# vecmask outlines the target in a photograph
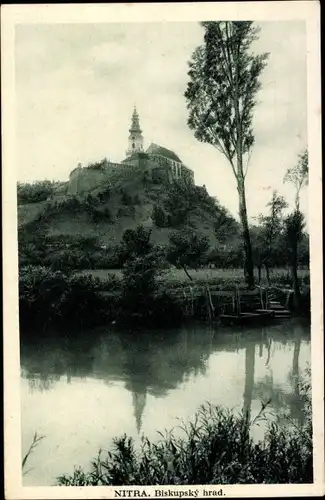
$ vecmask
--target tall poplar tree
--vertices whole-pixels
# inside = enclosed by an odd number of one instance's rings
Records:
[[[252,125],[253,111],[256,104],[256,95],[260,87],[259,77],[266,64],[268,53],[256,55],[251,52],[251,45],[258,37],[259,28],[249,21],[230,22],[222,21],[201,23],[205,31],[204,38],[204,43],[195,50],[189,63],[189,80],[185,94],[189,111],[188,123],[199,141],[209,143],[218,149],[227,158],[236,179],[239,199],[239,212],[242,228],[245,258],[244,263],[245,278],[249,287],[254,286],[254,275],[252,253],[247,214],[245,191],[245,180],[252,147],[254,143],[254,137]]]

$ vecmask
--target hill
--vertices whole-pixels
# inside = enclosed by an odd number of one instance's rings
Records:
[[[235,230],[237,226],[236,222],[218,202],[208,194],[205,188],[181,181],[170,184],[149,182],[134,173],[133,178],[127,180],[116,178],[113,182],[105,183],[85,193],[81,196],[67,196],[62,185],[53,191],[52,195],[43,200],[33,203],[25,203],[29,200],[24,199],[24,204],[18,204],[18,220],[20,231],[35,232],[41,232],[50,237],[64,237],[68,236],[97,238],[102,245],[114,245],[120,243],[124,231],[129,228],[134,228],[140,224],[152,230],[152,240],[156,243],[162,245],[167,244],[169,235],[172,231],[188,228],[206,235],[209,239],[212,247],[217,244],[218,222],[220,226],[229,225]]]

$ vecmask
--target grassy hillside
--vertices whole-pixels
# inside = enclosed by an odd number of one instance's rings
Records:
[[[212,247],[217,243],[215,228],[216,222],[221,215],[221,219],[236,228],[236,223],[218,203],[208,195],[205,188],[187,185],[182,182],[172,185],[155,184],[136,177],[126,183],[121,181],[117,178],[112,182],[90,191],[82,197],[68,197],[61,193],[50,197],[45,201],[24,204],[18,207],[19,227],[31,232],[42,229],[48,236],[72,236],[95,237],[103,244],[118,244],[125,230],[129,228],[134,228],[140,224],[152,229],[152,240],[156,243],[163,245],[167,243],[169,234],[176,229],[191,228],[208,236]]]

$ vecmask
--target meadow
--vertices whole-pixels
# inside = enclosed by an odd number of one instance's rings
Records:
[[[243,269],[218,269],[200,268],[198,269],[190,269],[188,270],[194,282],[206,281],[208,283],[217,281],[218,282],[233,282],[244,281]],[[164,272],[159,279],[164,282],[173,284],[176,283],[180,284],[189,283],[189,279],[183,270],[172,267],[164,271]],[[107,280],[111,276],[121,279],[122,277],[122,270],[118,269],[95,269],[91,270],[83,270],[76,273],[78,275],[90,275],[103,281]],[[272,283],[284,284],[291,281],[289,268],[276,268],[270,271],[270,278]],[[298,277],[304,282],[309,279],[309,269],[298,269]],[[267,283],[266,277],[264,273],[262,273],[262,277],[261,284],[266,285]],[[258,283],[258,276],[256,270],[255,275],[256,283]]]

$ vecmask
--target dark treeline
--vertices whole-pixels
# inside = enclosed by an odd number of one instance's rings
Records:
[[[192,283],[193,268],[208,250],[208,242],[206,238],[184,233],[171,233],[168,252],[151,241],[151,231],[139,226],[134,230],[128,229],[124,233],[118,254],[122,273],[122,280],[109,273],[105,282],[90,275],[81,276],[74,273],[76,264],[71,257],[70,247],[64,249],[70,259],[66,261],[66,270],[62,271],[62,261],[57,257],[51,262],[55,247],[52,242],[52,253],[40,253],[39,258],[43,265],[21,265],[19,285],[20,299],[20,317],[22,325],[48,325],[63,322],[84,326],[116,321],[148,322],[157,323],[161,321],[175,323],[182,321],[186,315],[184,308],[184,300],[178,303],[173,296],[173,285],[160,278],[169,272],[169,267],[173,265],[184,270],[189,279],[187,283]],[[230,289],[237,285],[245,286],[243,278],[222,280],[214,278],[213,284],[219,284],[221,289]],[[84,254],[89,243],[89,256],[94,242],[83,238],[82,243]],[[58,247],[64,244],[62,240],[57,240]],[[308,296],[308,282],[304,285]],[[56,268],[60,262],[61,269]]]

